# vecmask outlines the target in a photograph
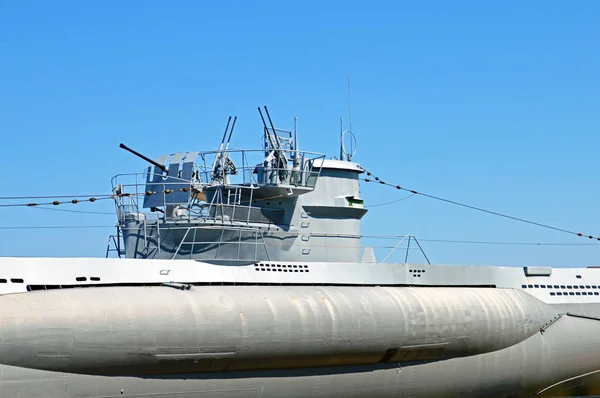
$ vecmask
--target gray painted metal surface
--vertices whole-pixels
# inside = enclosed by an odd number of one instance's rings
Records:
[[[535,334],[555,314],[549,306],[522,292],[510,289],[354,287],[265,286],[202,286],[183,291],[167,287],[120,287],[85,289],[68,289],[0,297],[0,325],[0,357],[3,364],[57,371],[111,375],[204,372],[352,365],[439,359],[473,355],[500,350],[525,340]]]
[[[0,389],[8,396],[35,397],[115,397],[119,396],[222,397],[238,396],[275,397],[390,397],[475,396],[522,396],[533,395],[549,387],[544,396],[564,396],[574,392],[592,394],[598,391],[598,383],[572,389],[560,389],[560,383],[589,372],[597,367],[600,338],[600,323],[578,318],[566,317],[543,334],[539,333],[522,342],[498,352],[440,361],[411,363],[261,371],[145,376],[114,377],[83,375],[43,371],[0,365]],[[587,375],[589,381],[598,381]]]

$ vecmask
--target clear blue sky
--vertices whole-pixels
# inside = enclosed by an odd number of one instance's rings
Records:
[[[160,2],[0,1],[0,135],[2,144],[0,196],[97,194],[110,192],[110,178],[116,173],[141,171],[145,164],[117,147],[121,141],[152,156],[166,152],[215,149],[228,114],[239,115],[234,145],[259,147],[261,126],[255,107],[268,104],[278,126],[291,128],[293,116],[298,116],[302,148],[337,155],[339,117],[347,115],[346,76],[352,75],[353,128],[358,140],[357,161],[389,181],[424,192],[588,234],[600,235],[599,193],[600,67],[600,3],[592,1],[464,2],[310,2]],[[587,244],[591,241],[494,217],[415,196],[398,204],[373,208],[364,221],[364,234],[390,235],[411,233],[423,239],[436,239]],[[429,256],[436,263],[575,266],[600,265],[600,246],[517,246],[452,244],[422,241]],[[0,229],[0,256],[102,256],[111,228],[67,229]],[[114,215],[70,213],[28,208],[0,208],[0,227],[76,225],[109,226],[115,223]],[[401,198],[407,194],[377,186],[363,185],[363,195],[369,205]],[[112,213],[110,202],[61,208]]]

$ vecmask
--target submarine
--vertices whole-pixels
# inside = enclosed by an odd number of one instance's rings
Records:
[[[299,150],[297,130],[277,129],[267,108],[259,109],[263,138],[259,150],[231,149],[230,145],[237,119],[230,117],[217,151],[168,153],[151,159],[121,143],[121,147],[149,164],[144,172],[114,176],[110,198],[116,203],[117,229],[105,258],[48,258],[0,257],[0,396],[14,397],[413,397],[480,396],[493,397],[593,395],[600,393],[600,276],[595,268],[512,267],[421,264],[377,262],[372,248],[361,246],[361,220],[369,213],[360,192],[360,182],[368,172],[344,148],[344,130],[339,158]],[[415,237],[406,236],[403,242],[420,244]]]

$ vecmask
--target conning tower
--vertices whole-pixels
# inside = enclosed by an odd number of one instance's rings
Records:
[[[119,255],[131,258],[189,259],[231,261],[332,261],[359,262],[361,257],[360,238],[360,220],[367,212],[359,195],[359,176],[363,171],[359,165],[347,160],[325,159],[325,155],[298,150],[297,131],[276,129],[265,106],[264,113],[259,108],[264,130],[262,148],[257,150],[234,150],[229,148],[236,121],[230,117],[218,150],[206,152],[183,152],[163,155],[152,160],[122,145],[126,149],[153,164],[142,174],[120,174],[113,178],[113,189],[116,199],[118,217]]]

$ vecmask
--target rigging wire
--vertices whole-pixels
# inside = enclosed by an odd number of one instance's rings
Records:
[[[67,225],[65,226],[0,226],[0,230],[6,230],[29,229],[74,229],[95,228],[115,228],[115,225],[105,226],[107,225]]]
[[[447,243],[470,244],[497,245],[506,245],[529,246],[600,246],[600,243],[562,243],[540,242],[515,242],[493,241],[481,241],[459,240],[430,239],[419,239],[419,241],[437,243]]]
[[[33,202],[27,203],[18,203],[0,204],[0,207],[32,207],[48,205],[58,206],[64,204],[76,204],[86,202],[94,203],[101,200],[123,198],[127,197],[148,196],[159,194],[169,195],[169,194],[177,192],[190,192],[194,195],[202,192],[193,188],[185,187],[178,189],[166,189],[159,191],[148,190],[144,192],[134,193],[117,193],[109,195],[98,195],[91,197],[87,195],[59,196],[48,196],[28,197],[24,196],[18,197],[0,197],[0,200],[15,200],[19,198],[23,199],[34,198],[42,198],[46,199],[53,198],[72,198],[74,199],[62,201],[56,200],[51,202],[37,203]],[[282,197],[286,195],[279,195],[275,197]],[[85,197],[90,199],[76,199]]]
[[[82,214],[90,214],[109,215],[115,215],[115,212],[107,212],[87,211],[79,210],[63,209],[47,207],[31,207],[33,208],[41,210],[50,210],[55,211],[66,212]]]
[[[38,203],[20,203],[4,204],[0,204],[0,207],[31,207],[49,205],[53,205],[55,206],[63,204],[74,204],[88,202],[93,203],[97,201],[109,199],[113,199],[112,195],[107,197],[103,197],[95,198],[97,197],[92,197],[88,199],[73,199],[69,201],[58,201],[58,200],[50,202]]]
[[[0,200],[14,200],[37,199],[59,199],[70,198],[93,197],[110,197],[113,195],[107,194],[101,194],[97,195],[61,195],[47,196],[49,195],[43,196],[8,196],[0,197]]]
[[[415,194],[411,194],[407,196],[399,199],[387,202],[377,204],[366,206],[364,207],[369,208],[370,208],[388,205],[391,204],[403,201],[412,197],[416,195]]]
[[[111,195],[96,195],[99,197],[91,197],[88,199],[77,199],[75,198],[88,197],[84,195],[66,196],[48,196],[28,197],[24,196],[18,197],[0,197],[0,199],[13,200],[20,198],[24,199],[33,198],[74,198],[74,199],[63,201],[56,200],[51,202],[37,203],[33,202],[27,203],[18,203],[0,204],[0,207],[33,207],[50,205],[55,206],[66,204],[74,204],[86,202],[94,203],[101,200],[122,198],[127,197],[133,197],[148,196],[160,194],[168,195],[177,192],[190,192],[194,195],[202,192],[195,189],[185,187],[180,189],[166,189],[159,191],[154,191],[148,190],[144,192],[134,193],[119,193]],[[281,194],[269,197],[253,199],[254,202],[270,200],[288,196]],[[90,214],[105,214],[102,212],[90,212]],[[75,213],[80,211],[71,211]],[[106,213],[110,215],[115,213]]]
[[[447,199],[424,193],[397,185],[391,184],[384,181],[367,170],[362,168],[367,175],[373,177],[373,179],[367,178],[362,179],[366,182],[373,182],[392,187],[401,190],[407,191],[415,195],[419,195],[440,201],[493,215],[541,227],[581,237],[587,237],[590,239],[595,239],[600,241],[600,237],[595,237],[591,235],[585,235],[581,233],[568,230],[546,224],[536,222],[518,217],[511,216],[506,214],[493,211],[470,205]]]

